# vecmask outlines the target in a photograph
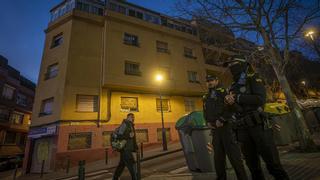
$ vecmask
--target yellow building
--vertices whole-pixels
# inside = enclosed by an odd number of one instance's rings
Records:
[[[52,19],[46,30],[46,38],[33,111],[31,130],[29,137],[27,153],[30,157],[26,159],[24,167],[27,171],[38,172],[44,159],[45,172],[65,167],[68,158],[73,165],[84,158],[88,161],[103,159],[105,155],[105,148],[108,148],[110,134],[122,121],[128,112],[133,112],[136,117],[136,129],[139,142],[150,143],[161,142],[161,119],[159,93],[163,95],[164,124],[167,130],[167,138],[171,141],[178,140],[175,124],[176,120],[189,112],[202,109],[202,94],[206,91],[205,84],[205,77],[207,73],[213,73],[221,77],[225,75],[225,69],[208,63],[203,52],[205,48],[212,48],[205,45],[201,42],[197,27],[194,23],[175,19],[124,1],[110,1],[105,5],[99,1],[90,0],[66,0],[51,10]],[[156,81],[154,76],[160,72],[165,78],[161,83]]]

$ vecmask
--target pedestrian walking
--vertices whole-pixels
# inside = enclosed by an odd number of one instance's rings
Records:
[[[113,180],[118,180],[122,173],[125,167],[129,170],[132,180],[137,180],[137,171],[135,161],[133,156],[133,152],[137,152],[138,148],[136,141],[136,138],[134,124],[135,117],[133,113],[129,113],[126,119],[124,119],[118,130],[117,135],[121,138],[119,139],[124,139],[126,142],[124,147],[120,151],[120,160],[113,177]]]

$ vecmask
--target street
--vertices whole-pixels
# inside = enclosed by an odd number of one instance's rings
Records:
[[[145,179],[155,180],[162,179],[179,179],[183,180],[192,179],[212,179],[216,178],[215,173],[198,173],[190,172],[187,167],[185,159],[182,151],[168,155],[164,156],[151,160],[142,163],[142,178]],[[281,160],[284,167],[292,180],[311,179],[320,179],[320,168],[318,164],[320,160],[320,153],[301,153],[281,152]],[[103,171],[87,176],[86,180],[103,180],[112,178],[112,173],[114,169],[109,170],[111,171]],[[236,179],[234,172],[233,172],[232,168],[227,170],[228,174],[228,179]],[[131,178],[126,168],[121,178],[122,180],[131,179]],[[267,179],[273,179],[268,173],[265,167],[263,165],[265,173]],[[249,175],[248,168],[247,170]]]

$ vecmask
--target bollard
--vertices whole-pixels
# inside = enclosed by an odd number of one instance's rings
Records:
[[[67,159],[67,163],[66,172],[68,175],[70,168],[70,157],[68,155]]]
[[[143,159],[143,154],[144,156],[143,151],[143,142],[141,142],[140,145],[140,151],[141,153],[140,158]]]
[[[18,164],[16,162],[15,169],[13,175],[13,180],[17,180],[16,179],[18,168]]]
[[[105,151],[105,164],[108,165],[109,156],[108,152],[108,148],[106,148]]]
[[[140,152],[137,152],[136,155],[137,156],[136,169],[137,173],[136,171],[137,180],[140,180],[141,178],[141,163]]]
[[[83,161],[79,161],[78,178],[78,180],[85,180],[85,160],[81,160]]]
[[[41,179],[43,177],[44,171],[45,160],[42,160],[41,170],[40,177]]]

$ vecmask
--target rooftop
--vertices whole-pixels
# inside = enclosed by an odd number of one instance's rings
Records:
[[[13,78],[19,80],[21,85],[32,90],[35,90],[36,84],[30,80],[29,81],[26,77],[22,76],[18,70],[8,64],[8,59],[1,55],[0,56],[0,68],[3,68],[7,70],[8,71],[8,75]]]

